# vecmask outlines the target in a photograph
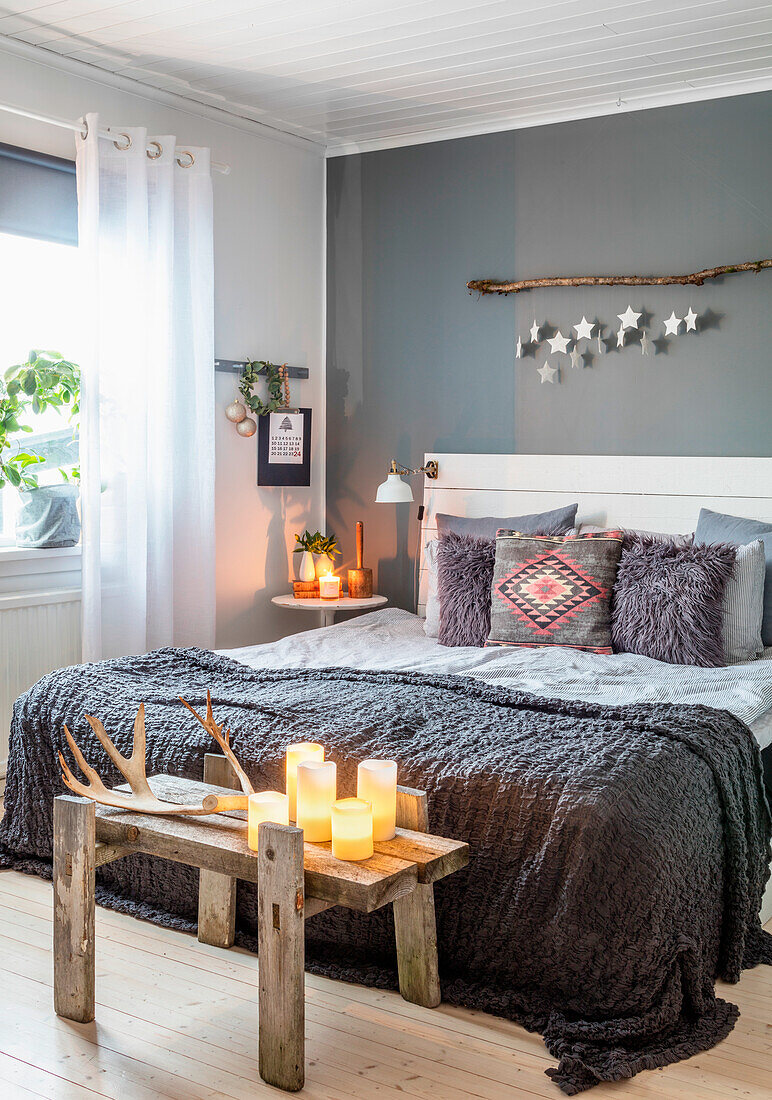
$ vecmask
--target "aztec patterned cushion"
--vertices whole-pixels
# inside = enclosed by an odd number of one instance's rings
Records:
[[[526,647],[565,646],[603,654],[612,654],[610,602],[622,548],[622,531],[613,530],[566,537],[524,535],[515,531],[503,530],[497,534],[492,596],[491,631],[485,646],[509,646]]]

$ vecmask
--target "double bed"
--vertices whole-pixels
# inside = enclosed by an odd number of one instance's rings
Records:
[[[425,633],[422,618],[402,609],[385,608],[334,626],[314,629],[271,643],[221,651],[225,655],[255,669],[306,669],[334,667],[384,671],[415,671],[429,675],[457,675],[471,677],[490,684],[564,700],[583,700],[606,704],[663,703],[699,705],[730,711],[749,727],[765,759],[772,761],[772,651],[772,647],[766,648],[760,660],[718,668],[671,665],[634,654],[597,655],[561,647],[556,649],[447,648]]]
[[[677,666],[630,654],[599,655],[570,650],[446,648],[425,634],[421,617],[391,607],[358,619],[261,645],[219,653],[171,649],[58,671],[40,681],[16,703],[0,850],[4,864],[39,874],[50,874],[50,801],[61,789],[56,760],[65,721],[109,782],[111,775],[82,717],[85,710],[100,717],[122,751],[127,749],[138,702],[147,708],[148,774],[165,771],[200,779],[207,739],[177,701],[180,694],[197,706],[211,687],[217,719],[229,725],[237,754],[257,787],[280,787],[284,745],[293,740],[321,740],[338,764],[339,794],[353,793],[357,759],[386,756],[399,760],[401,782],[428,790],[431,829],[470,842],[471,864],[435,890],[443,998],[515,1019],[540,1032],[557,1063],[550,1075],[568,1095],[689,1056],[718,1043],[732,1029],[738,1010],[713,992],[717,976],[736,982],[743,968],[772,961],[772,938],[762,932],[759,914],[769,873],[771,823],[761,760],[772,753],[772,656],[724,668]],[[772,459],[646,459],[435,455],[441,476],[425,490],[423,543],[431,537],[436,513],[505,516],[578,500],[582,520],[679,533],[692,529],[701,505],[772,520]],[[366,915],[330,910],[308,921],[307,966],[318,973],[368,984],[395,986],[392,930],[386,912]],[[178,928],[195,929],[196,873],[187,868],[135,855],[100,870],[99,902]],[[256,891],[239,884],[237,942],[255,948]]]

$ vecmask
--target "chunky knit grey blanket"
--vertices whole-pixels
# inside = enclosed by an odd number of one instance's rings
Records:
[[[107,781],[120,781],[83,719],[84,711],[100,717],[122,751],[129,749],[133,717],[141,700],[147,706],[148,770],[201,778],[207,736],[177,700],[180,694],[199,707],[211,687],[216,716],[231,728],[235,750],[257,786],[281,788],[284,746],[292,740],[320,740],[338,765],[339,794],[354,793],[357,761],[365,757],[396,757],[402,783],[428,790],[432,831],[470,842],[470,866],[436,885],[440,966],[445,1000],[508,1017],[540,1032],[558,1065],[547,1072],[568,1095],[709,1049],[731,1031],[739,1010],[714,994],[716,976],[736,982],[743,967],[772,962],[772,938],[762,931],[758,916],[770,853],[770,816],[763,791],[759,752],[746,726],[726,712],[699,707],[660,705],[613,707],[543,699],[456,677],[346,670],[256,671],[210,652],[166,649],[151,654],[56,671],[40,681],[15,704],[1,841],[4,865],[50,875],[52,797],[62,790],[56,758],[66,722]],[[308,921],[307,966],[313,972],[369,985],[396,986],[392,920],[388,908],[370,916],[334,909]],[[197,872],[178,864],[133,855],[99,871],[99,903],[169,926],[192,930],[196,920]],[[256,900],[254,888],[239,883],[238,942],[255,948]]]

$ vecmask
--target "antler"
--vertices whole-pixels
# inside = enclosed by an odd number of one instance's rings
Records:
[[[155,796],[147,781],[145,756],[146,748],[144,702],[139,708],[134,724],[133,747],[132,755],[127,759],[116,748],[98,719],[86,714],[86,720],[114,764],[129,783],[131,794],[106,787],[98,774],[88,763],[65,724],[64,730],[67,741],[78,765],[86,778],[86,783],[76,780],[60,751],[58,755],[64,784],[75,793],[104,805],[148,814],[205,815],[226,810],[246,808],[246,797],[237,795],[221,797],[211,794],[205,796],[200,805],[186,805],[163,801]],[[214,721],[209,703],[207,717],[212,719],[212,734],[230,758],[232,754],[221,731]],[[233,757],[234,766],[241,770]]]
[[[230,747],[230,737],[228,729],[223,731],[223,726],[217,724],[214,718],[211,699],[211,692],[207,689],[207,710],[206,719],[202,718],[194,708],[183,698],[179,697],[184,706],[188,709],[215,740],[230,763],[239,781],[245,795],[255,793],[254,788]]]

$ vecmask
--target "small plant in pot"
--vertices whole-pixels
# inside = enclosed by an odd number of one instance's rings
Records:
[[[299,580],[309,582],[321,575],[325,575],[334,571],[334,556],[340,554],[336,536],[332,535],[327,536],[323,535],[318,531],[312,534],[307,529],[302,536],[295,534],[297,544],[293,553],[302,553],[299,575]]]
[[[80,537],[80,520],[78,511],[79,471],[73,452],[77,437],[80,391],[80,372],[78,367],[55,352],[32,351],[27,361],[9,368],[0,384],[0,487],[10,485],[20,492],[22,504],[16,523],[16,544],[21,547],[50,548],[76,545]],[[49,409],[69,414],[70,431],[54,431],[38,437],[34,448],[24,449],[14,438],[17,434],[34,432],[33,427],[21,421],[30,413],[40,415]],[[39,485],[40,467],[58,469],[62,481],[55,484]]]

